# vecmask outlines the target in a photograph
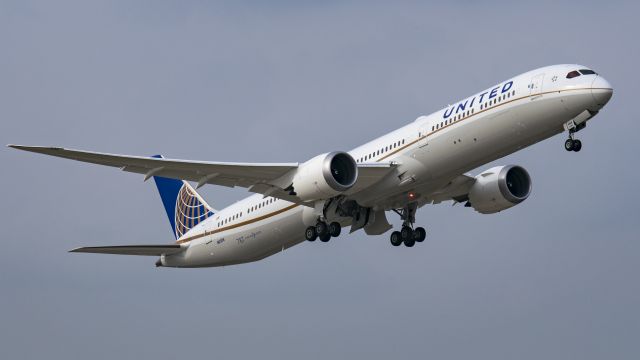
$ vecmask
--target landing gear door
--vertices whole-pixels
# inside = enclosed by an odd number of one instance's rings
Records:
[[[543,82],[544,76],[544,72],[543,74],[539,74],[534,76],[531,81],[529,85],[531,100],[535,100],[536,99],[541,95],[542,91]]]

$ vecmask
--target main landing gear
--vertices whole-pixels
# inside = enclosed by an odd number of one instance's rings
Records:
[[[319,221],[315,226],[309,226],[305,231],[305,236],[306,240],[311,241],[315,241],[317,237],[323,242],[327,242],[333,237],[338,237],[341,232],[341,225],[337,222],[332,222],[329,224],[323,221]]]
[[[409,205],[399,210],[393,210],[398,213],[403,221],[403,225],[400,231],[391,232],[390,241],[393,246],[399,246],[404,243],[405,247],[413,247],[416,242],[423,242],[426,238],[426,230],[422,227],[413,228],[415,221],[415,212],[417,209],[417,204],[409,204]]]

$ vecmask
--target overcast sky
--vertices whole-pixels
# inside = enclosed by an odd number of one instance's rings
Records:
[[[640,352],[640,245],[638,241],[639,122],[637,110],[639,49],[638,2],[591,1],[488,2],[450,1],[443,5],[391,2],[277,1],[253,2],[159,1],[121,2],[1,0],[0,13],[0,143],[51,145],[109,152],[221,161],[303,161],[322,152],[350,149],[518,73],[554,63],[580,63],[591,67],[608,79],[616,89],[612,100],[578,137],[584,142],[581,153],[566,153],[563,134],[487,165],[515,163],[528,168],[533,180],[533,195],[521,205],[496,215],[481,215],[467,208],[445,204],[424,208],[417,214],[418,223],[428,229],[428,240],[412,248],[390,246],[387,235],[368,237],[361,232],[322,243],[304,243],[257,263],[210,269],[155,269],[155,258],[75,254],[65,252],[76,246],[172,242],[170,227],[153,184],[139,176],[111,169],[0,148],[2,169],[0,213],[3,236],[0,266],[0,357],[4,359],[39,358],[65,359],[190,358],[248,359],[408,358],[461,359],[637,359]],[[247,195],[246,190],[207,187],[201,193],[215,207],[221,208]],[[401,220],[389,214],[397,227]]]

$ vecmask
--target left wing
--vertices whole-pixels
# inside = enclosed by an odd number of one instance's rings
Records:
[[[77,150],[54,147],[7,145],[11,148],[90,163],[121,168],[121,170],[145,175],[145,181],[153,176],[160,176],[170,178],[193,181],[197,183],[196,188],[209,184],[231,187],[237,186],[247,188],[253,192],[271,196],[296,203],[303,203],[297,196],[291,195],[281,187],[276,185],[278,179],[298,168],[299,163],[252,163],[212,162],[131,156]],[[393,165],[389,163],[377,163],[373,164],[358,164],[359,179],[353,189],[363,189],[376,182],[389,172]]]

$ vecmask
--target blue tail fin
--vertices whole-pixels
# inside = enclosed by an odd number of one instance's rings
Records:
[[[159,192],[174,234],[177,240],[191,229],[206,219],[214,215],[215,210],[209,206],[195,190],[186,181],[156,176],[153,176],[154,180]],[[162,157],[157,155],[156,157]]]

